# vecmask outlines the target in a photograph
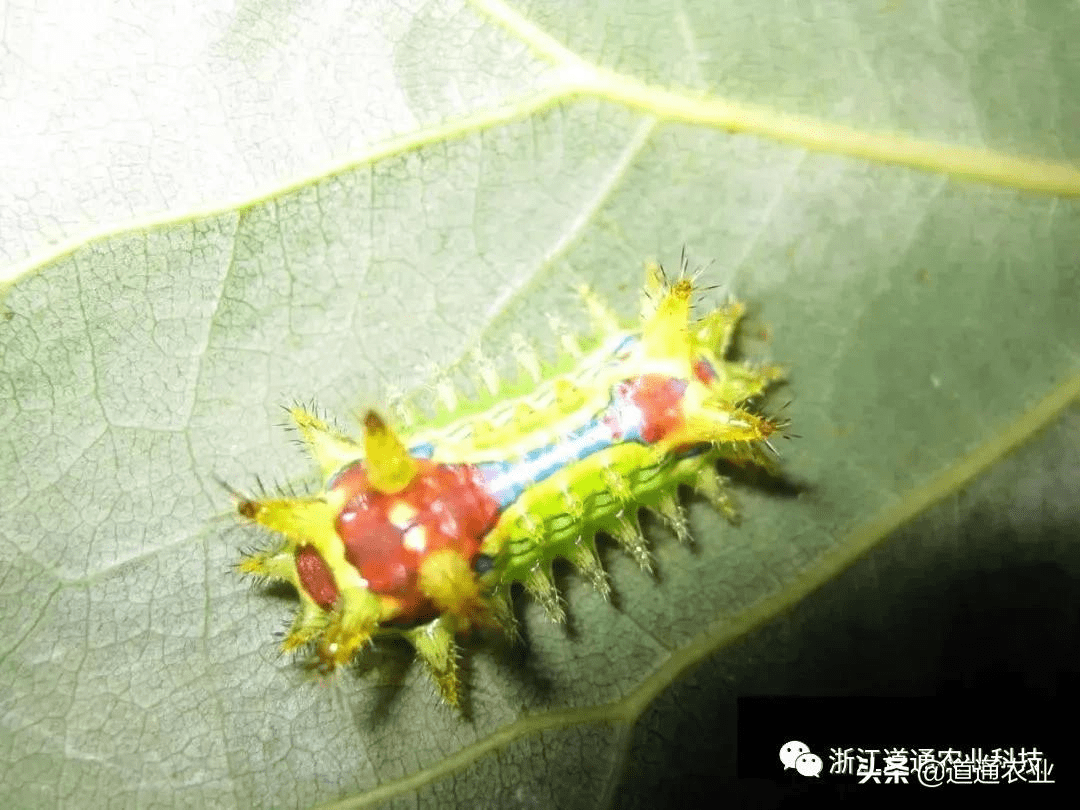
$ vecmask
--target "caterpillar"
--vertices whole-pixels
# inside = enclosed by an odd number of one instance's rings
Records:
[[[239,514],[277,538],[270,548],[244,555],[237,566],[243,574],[291,583],[299,594],[300,608],[282,643],[283,651],[310,649],[310,662],[323,672],[346,665],[377,637],[396,634],[410,641],[446,703],[460,705],[456,637],[477,628],[501,628],[514,635],[509,587],[519,581],[555,622],[565,617],[550,571],[555,558],[575,564],[606,598],[611,591],[594,546],[598,531],[612,537],[648,571],[652,565],[637,515],[641,507],[654,511],[684,540],[690,533],[677,495],[680,485],[694,488],[730,519],[734,515],[716,462],[767,464],[763,447],[781,424],[754,410],[756,398],[783,376],[779,366],[752,366],[725,359],[745,306],[733,300],[695,320],[691,316],[696,282],[687,275],[685,257],[678,278],[671,281],[658,263],[647,266],[639,329],[628,329],[588,287],[578,289],[598,332],[583,349],[579,339],[563,335],[564,354],[545,379],[537,355],[517,351],[533,390],[524,391],[521,382],[501,385],[492,367],[482,367],[474,402],[446,409],[440,420],[400,435],[373,409],[362,416],[363,440],[355,441],[299,405],[288,409],[300,435],[321,471],[322,490],[310,496],[253,498],[234,493]]]

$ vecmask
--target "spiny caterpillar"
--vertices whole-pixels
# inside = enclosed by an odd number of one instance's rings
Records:
[[[610,588],[594,548],[597,531],[609,535],[629,551],[644,569],[652,568],[638,519],[639,507],[657,512],[683,540],[689,533],[677,495],[679,485],[691,486],[729,517],[734,515],[715,466],[719,460],[765,463],[761,446],[780,425],[752,410],[750,403],[783,374],[777,366],[756,367],[723,360],[745,307],[733,301],[691,322],[693,286],[684,262],[679,278],[670,283],[659,264],[647,269],[640,332],[621,328],[616,316],[586,287],[579,290],[600,333],[586,354],[574,338],[562,337],[567,355],[545,383],[535,354],[520,360],[539,384],[528,394],[505,394],[492,368],[483,368],[474,404],[450,408],[436,424],[399,437],[374,410],[364,415],[362,443],[344,436],[301,407],[289,409],[300,434],[320,468],[324,487],[316,496],[256,499],[237,496],[239,514],[276,534],[275,547],[242,557],[240,572],[293,584],[302,605],[282,645],[285,652],[310,646],[323,672],[343,666],[377,636],[401,635],[414,645],[447,703],[459,705],[455,636],[475,628],[501,627],[513,634],[510,585],[520,581],[556,622],[565,618],[550,572],[555,558],[571,560],[606,597]]]

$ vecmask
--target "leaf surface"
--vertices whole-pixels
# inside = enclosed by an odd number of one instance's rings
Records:
[[[955,494],[1058,415],[1079,392],[1080,62],[1067,55],[1080,34],[1080,11],[956,2],[933,13],[916,4],[822,4],[798,17],[784,4],[611,2],[600,11],[554,3],[325,4],[248,3],[238,10],[159,18],[122,3],[79,18],[12,17],[0,74],[16,77],[0,100],[5,142],[0,217],[6,285],[0,316],[0,462],[4,794],[7,806],[315,805],[599,807],[618,795],[639,717],[663,729],[655,696],[751,630],[780,615],[935,502]],[[612,545],[602,551],[617,597],[606,604],[572,571],[560,572],[571,627],[554,627],[522,596],[525,650],[478,643],[468,652],[466,718],[442,707],[422,672],[392,647],[330,686],[308,682],[275,652],[274,637],[294,610],[288,595],[251,589],[228,569],[252,537],[234,526],[227,497],[213,480],[305,482],[312,469],[281,429],[281,404],[312,399],[344,421],[359,408],[384,405],[388,387],[420,392],[446,370],[455,377],[476,345],[508,364],[515,332],[552,356],[551,313],[579,332],[586,323],[571,288],[584,280],[630,318],[646,259],[675,264],[684,244],[713,290],[702,306],[730,291],[752,306],[739,348],[746,357],[788,364],[794,441],[783,445],[783,486],[743,477],[735,484],[744,522],[733,529],[700,502],[690,502],[693,548],[649,525],[659,576],[650,579]],[[52,65],[55,89],[45,93],[41,65]]]

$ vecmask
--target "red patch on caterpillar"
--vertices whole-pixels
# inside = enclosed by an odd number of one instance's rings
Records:
[[[646,374],[621,383],[616,388],[616,395],[628,401],[638,408],[642,414],[641,437],[648,444],[654,444],[680,428],[683,424],[682,400],[687,388],[686,381],[655,374]]]
[[[717,375],[715,368],[706,360],[700,359],[694,365],[694,372],[696,379],[703,383],[707,384],[716,379]]]
[[[395,493],[383,493],[374,488],[364,467],[360,462],[347,467],[335,477],[332,488],[345,494],[345,503],[335,522],[336,530],[344,545],[346,560],[358,570],[371,593],[394,598],[400,606],[396,621],[408,622],[435,617],[438,612],[436,605],[417,587],[421,566],[430,555],[448,549],[458,554],[471,565],[478,553],[483,537],[498,518],[498,505],[487,493],[475,469],[469,465],[437,465],[427,460],[417,460],[417,472],[405,488]]]
[[[299,585],[322,609],[330,609],[337,600],[339,595],[331,571],[323,559],[313,547],[305,545],[299,547],[296,552],[295,563],[299,580]]]

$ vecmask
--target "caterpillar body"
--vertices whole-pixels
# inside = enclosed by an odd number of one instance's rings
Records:
[[[519,581],[557,622],[564,614],[550,573],[554,558],[568,558],[606,597],[610,588],[594,547],[598,531],[611,536],[647,570],[651,564],[638,521],[639,508],[654,510],[683,538],[689,534],[677,493],[680,484],[694,488],[729,517],[734,514],[716,469],[718,460],[764,463],[762,448],[779,425],[753,410],[752,403],[783,374],[775,365],[754,367],[724,359],[745,307],[734,300],[692,321],[693,284],[684,267],[678,279],[669,281],[659,264],[647,268],[640,328],[627,329],[588,288],[580,291],[600,334],[586,353],[572,337],[562,336],[574,369],[561,369],[526,395],[503,397],[492,369],[481,374],[491,399],[447,414],[440,424],[399,436],[377,412],[366,412],[360,443],[340,433],[301,407],[290,408],[291,416],[320,469],[324,486],[312,497],[236,498],[239,515],[273,532],[278,542],[271,548],[244,556],[238,567],[244,573],[292,583],[302,604],[282,646],[287,651],[310,647],[318,668],[329,671],[349,662],[375,637],[390,634],[408,638],[427,666],[444,700],[455,706],[459,701],[455,636],[482,627],[513,628],[508,591]],[[542,376],[535,356],[523,355],[522,364],[534,377]]]

